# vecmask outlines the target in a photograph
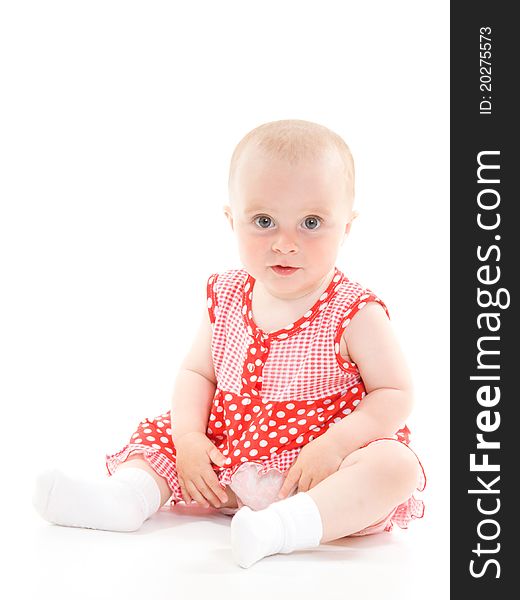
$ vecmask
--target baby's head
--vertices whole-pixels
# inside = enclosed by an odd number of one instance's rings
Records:
[[[351,153],[342,138],[324,126],[301,120],[283,120],[264,124],[251,131],[240,142],[232,155],[229,178],[229,190],[230,204],[223,209],[238,239],[240,256],[246,270],[279,297],[298,298],[316,288],[333,270],[340,247],[349,231],[355,215],[353,211],[354,189],[354,167]],[[278,266],[298,268],[294,271],[272,268]]]

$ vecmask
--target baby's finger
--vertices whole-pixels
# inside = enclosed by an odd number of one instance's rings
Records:
[[[279,499],[282,499],[286,497],[298,483],[301,474],[301,470],[297,468],[292,467],[288,472],[278,496]]]
[[[188,491],[191,497],[199,504],[208,509],[209,504],[197,488],[193,481],[189,481],[186,485]]]
[[[229,498],[226,493],[222,488],[217,476],[213,471],[214,470],[210,470],[203,475],[205,481],[207,485],[219,500],[223,503],[227,502]]]
[[[179,477],[179,483],[184,501],[187,504],[191,504],[192,500],[192,499],[187,490],[185,484],[184,480]]]
[[[308,491],[311,487],[311,478],[303,474],[302,475],[298,483],[298,492],[304,492]]]
[[[201,478],[197,483],[197,485],[199,490],[203,495],[211,504],[214,508],[220,508],[221,502],[217,494],[212,490],[211,483]],[[219,493],[223,493],[220,490]]]

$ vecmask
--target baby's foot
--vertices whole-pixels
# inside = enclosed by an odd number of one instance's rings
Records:
[[[123,468],[105,480],[95,481],[85,481],[73,479],[58,470],[46,471],[38,477],[33,497],[33,505],[37,511],[45,520],[59,525],[125,532],[137,530],[149,516],[157,511],[160,506],[160,490],[152,476],[142,469],[134,468]]]

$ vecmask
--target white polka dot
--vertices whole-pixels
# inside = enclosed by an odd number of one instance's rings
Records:
[[[356,387],[352,387],[350,391],[354,394],[356,394],[358,392],[358,388]]]
[[[264,424],[265,425],[261,425],[260,428],[261,430],[265,432],[266,431],[268,430],[268,426]]]
[[[244,456],[240,458],[240,461],[243,462],[247,462],[248,460],[248,458]]]
[[[292,417],[288,419],[288,423],[292,423],[296,422],[296,418]]]
[[[293,427],[289,429],[289,433],[292,435],[296,435],[294,434],[298,433],[298,429]]]
[[[225,419],[226,426],[228,426],[229,427],[231,423],[230,419]]]
[[[360,304],[359,302],[358,308],[361,309],[366,306],[366,302],[361,302]]]
[[[244,416],[244,420],[247,421],[251,420],[251,418],[252,418],[250,414],[245,414]]]
[[[270,452],[271,454],[277,451],[278,449],[278,447],[272,447],[270,450]]]
[[[145,434],[146,433],[152,433],[152,429],[148,428],[143,430]]]
[[[240,449],[236,449],[233,453],[234,456],[237,456],[241,454],[241,450]]]
[[[152,442],[155,441],[155,437],[151,436],[147,436],[146,438],[147,440]]]
[[[242,314],[245,315],[247,311],[247,306],[245,305],[243,305],[242,310]]]
[[[221,421],[217,421],[216,423],[215,421],[215,426],[216,428],[220,428],[222,427],[222,423]]]
[[[242,405],[246,406],[250,404],[251,403],[251,399],[249,398],[243,398],[241,402],[242,404]]]
[[[308,318],[310,315],[311,317],[312,311],[313,310],[310,310],[306,312],[303,316],[306,318]]]
[[[208,308],[211,308],[212,306],[212,299],[213,298],[209,297],[207,299],[207,304]]]
[[[222,454],[225,455],[226,455],[230,452],[229,451],[226,447],[226,449],[222,450]]]
[[[160,439],[160,441],[166,444],[167,443],[169,443],[169,439],[165,436],[162,436]]]
[[[142,439],[140,438],[138,438],[134,440],[134,443],[138,444],[142,443]]]
[[[161,446],[158,444],[154,443],[153,445],[152,443],[152,447],[156,449],[161,449]]]
[[[264,423],[265,422],[265,418],[261,418],[258,422],[260,424]]]
[[[252,355],[256,354],[256,350],[257,351],[255,347],[251,347],[250,350],[251,354],[254,354]]]
[[[308,412],[307,415],[308,416],[310,417],[314,415],[317,412],[314,410],[312,410]]]
[[[157,421],[156,424],[156,426],[161,428],[164,427],[164,423],[160,421]]]
[[[341,417],[336,417],[333,422],[336,423],[340,422],[341,421],[342,421]]]
[[[265,440],[261,440],[259,443],[259,446],[264,447],[266,447],[268,444],[269,443]]]
[[[292,403],[288,403],[287,405],[286,403],[286,408],[290,410],[294,409],[295,407],[296,406]]]
[[[254,432],[256,430],[256,426],[255,425],[251,425],[249,428],[250,433],[251,432]]]
[[[331,399],[327,399],[322,403],[325,405],[327,405],[331,403],[332,401]]]
[[[299,415],[301,415],[305,414],[306,410],[305,412],[305,409],[301,409],[297,411],[298,416]]]
[[[234,416],[235,421],[236,420],[240,420],[242,419],[242,415],[240,413],[236,413]]]
[[[278,435],[277,432],[273,432],[275,431],[269,433],[269,437],[272,438],[276,437]]]
[[[228,457],[225,462],[225,464],[231,464],[232,460],[232,459]]]
[[[286,333],[282,333],[277,336],[279,340],[280,339],[284,339],[288,338],[288,334]]]
[[[257,391],[253,389],[252,391],[251,389],[251,393],[255,396],[259,395],[258,394],[258,391]],[[256,413],[255,408],[258,410],[260,409],[257,407],[253,408],[253,409]]]
[[[301,326],[299,327],[303,329],[309,326],[310,324],[310,322],[308,321],[306,321],[300,325]]]
[[[249,453],[250,456],[256,456],[258,454],[258,450],[256,449],[251,449]]]
[[[285,417],[285,412],[281,411],[278,411],[276,414],[276,415],[278,418],[282,418]]]
[[[320,301],[325,300],[325,299],[328,295],[328,293],[326,292],[322,294],[319,299]]]
[[[283,425],[279,425],[278,428],[278,429],[283,430],[287,428],[287,425],[285,424],[281,424]]]
[[[360,403],[360,402],[359,398],[358,400],[353,401],[353,405],[356,406]]]
[[[250,378],[250,381],[253,382],[257,381],[257,377],[258,378],[256,375],[252,375]]]
[[[304,437],[300,435],[300,436],[295,439],[296,443],[301,444],[303,442],[304,438]]]
[[[341,279],[341,275],[337,274],[333,279],[333,282],[336,283]]]
[[[225,400],[231,401],[232,399],[233,401],[233,395],[228,393],[224,396]]]
[[[306,424],[307,420],[306,419],[302,419],[298,421],[299,426],[300,425],[302,425]]]
[[[228,432],[228,433],[230,436],[234,435],[234,431],[233,429],[229,429]]]
[[[290,324],[285,327],[284,328],[284,329],[289,330],[293,328],[294,327],[294,323],[292,323]]]
[[[237,427],[237,430],[240,431],[243,429],[243,426],[240,422]]]
[[[335,343],[335,353],[338,354],[339,354],[340,348],[339,343]]]
[[[328,304],[329,303],[325,302],[321,304],[320,305],[318,310],[321,311],[325,309],[328,305]]]
[[[343,414],[347,415],[351,413],[353,411],[350,409],[345,409],[343,412]]]
[[[348,327],[346,326],[350,323],[351,319],[349,318],[345,320],[342,324],[342,328]]]
[[[333,404],[329,406],[328,406],[327,410],[333,410],[335,409],[335,405]]]
[[[211,414],[209,418],[211,421],[215,420],[216,418],[214,414]]]
[[[134,433],[132,437],[134,438],[139,437],[139,433]]]
[[[244,447],[246,448],[250,447],[251,443],[250,441],[245,441],[244,443]],[[238,444],[238,441],[237,442]]]
[[[272,420],[270,420],[268,424],[269,424],[270,427],[274,427],[277,424],[276,421]]]
[[[223,406],[219,406],[221,405],[217,406],[216,411],[219,412],[223,412],[224,408],[223,410]]]
[[[207,434],[213,434],[213,430],[209,427],[207,427]]]
[[[255,362],[256,367],[257,366],[261,366],[263,364],[261,360],[259,359],[258,358]]]
[[[321,407],[320,407],[316,409],[317,413],[320,413],[324,411],[325,410]]]
[[[288,438],[286,437],[281,437],[279,441],[280,441],[280,443],[284,444],[284,443],[288,442]]]
[[[173,454],[173,450],[171,448],[167,447],[165,448],[169,453]]]
[[[253,437],[253,440],[257,440],[259,437],[259,433],[257,432],[255,432],[252,437]]]

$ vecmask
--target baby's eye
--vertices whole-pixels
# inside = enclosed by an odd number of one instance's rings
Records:
[[[321,219],[318,217],[310,216],[305,218],[304,222],[305,226],[306,229],[313,230],[319,228],[321,224]]]
[[[260,215],[262,216],[255,217],[254,222],[260,227],[266,229],[270,227],[273,222],[271,218],[265,215]]]

